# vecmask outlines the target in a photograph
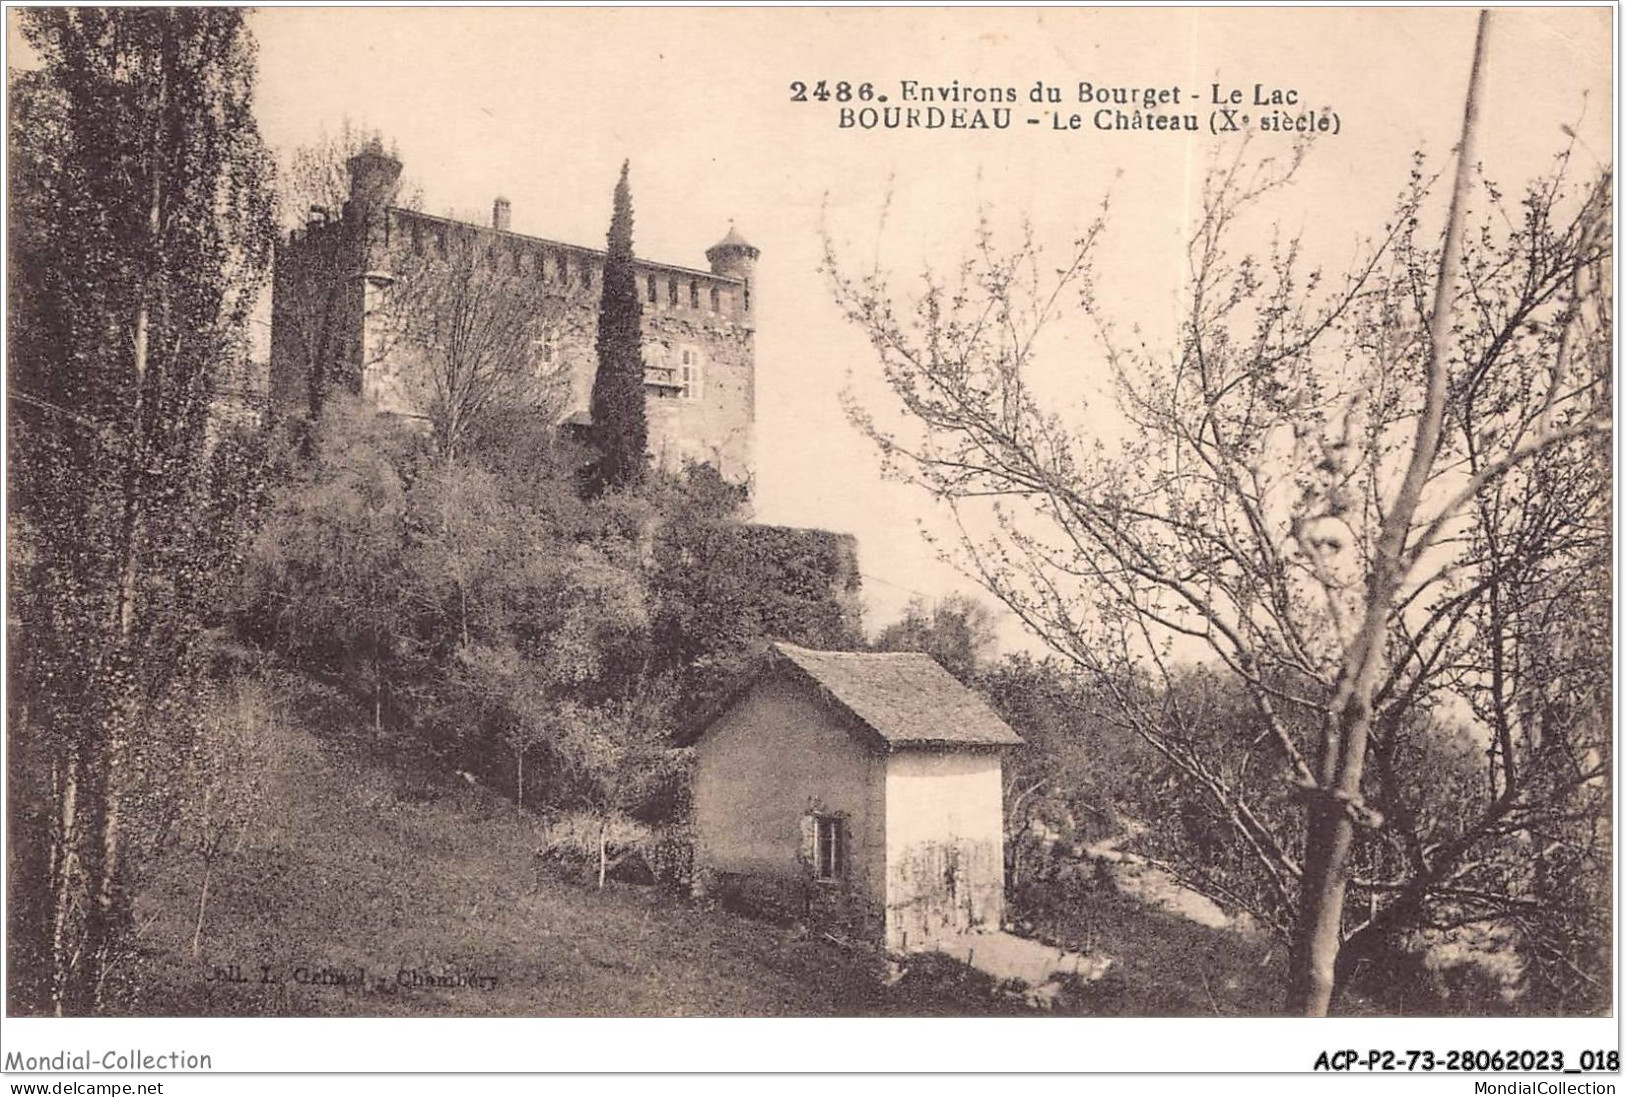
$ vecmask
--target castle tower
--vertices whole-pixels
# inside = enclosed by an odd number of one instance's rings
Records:
[[[345,261],[343,295],[345,315],[351,318],[351,327],[343,343],[342,382],[349,389],[377,401],[376,379],[370,375],[378,357],[378,333],[372,330],[383,293],[393,280],[389,251],[389,207],[394,199],[403,164],[386,151],[377,136],[347,161],[350,179],[350,193],[343,210]]]
[[[347,161],[350,179],[349,196],[344,204],[342,220],[345,227],[349,269],[345,272],[349,278],[385,284],[389,281],[387,247],[387,211],[395,196],[402,169],[402,163],[386,151],[376,137]]]
[[[377,213],[389,204],[393,197],[402,169],[401,162],[384,150],[381,140],[375,137],[361,150],[347,161],[350,180],[350,195],[343,214],[347,220],[354,213]]]
[[[314,207],[304,228],[277,242],[274,255],[270,363],[270,397],[275,418],[317,416],[326,393],[339,390],[365,394],[369,311],[376,307],[379,292],[388,282],[388,207],[394,197],[403,166],[376,137],[348,160],[349,191],[341,213]]]
[[[705,254],[714,275],[741,279],[744,284],[742,310],[747,319],[753,315],[752,295],[755,289],[755,264],[760,255],[760,250],[747,242],[731,223],[728,232],[724,238],[707,250]]]

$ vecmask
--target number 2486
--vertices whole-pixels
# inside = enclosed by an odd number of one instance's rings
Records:
[[[838,102],[863,101],[872,101],[875,97],[873,84],[868,82],[855,85],[845,81],[836,82],[831,86],[827,81],[821,80],[809,88],[807,83],[800,81],[790,83],[790,101],[795,102],[805,102],[810,100],[827,101],[832,99]]]

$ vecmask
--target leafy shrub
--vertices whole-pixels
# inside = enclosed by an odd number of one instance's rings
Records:
[[[670,891],[685,892],[690,884],[692,861],[692,838],[686,828],[655,827],[626,817],[602,818],[602,838],[606,878],[618,882],[656,885]],[[537,853],[538,870],[575,883],[597,883],[600,859],[600,816],[576,810],[557,817],[545,826]]]

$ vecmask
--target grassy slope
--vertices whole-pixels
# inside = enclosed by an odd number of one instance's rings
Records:
[[[294,728],[278,733],[262,821],[216,879],[198,957],[190,951],[199,879],[197,862],[177,853],[158,864],[138,896],[141,954],[121,976],[125,1009],[147,1015],[818,1015],[987,1011],[972,982],[923,999],[916,988],[881,989],[872,960],[828,942],[638,887],[612,884],[602,891],[536,875],[537,821],[500,797],[454,779],[407,778]],[[497,977],[495,988],[396,988],[401,968]],[[367,971],[365,988],[301,985],[294,980],[297,967]],[[250,982],[229,984],[208,978],[212,971],[234,965]],[[277,982],[261,983],[261,965],[270,965]]]
[[[536,873],[537,820],[496,795],[441,776],[405,776],[406,767],[359,760],[362,752],[286,727],[276,732],[261,818],[243,847],[217,874],[198,956],[190,951],[199,880],[196,861],[177,853],[158,863],[139,894],[140,952],[121,977],[125,1010],[145,1015],[720,1015],[725,1016],[1009,1013],[1023,1007],[991,992],[990,980],[948,961],[915,961],[903,982],[883,988],[875,959],[829,942],[644,888],[612,884],[602,892]],[[1115,957],[1115,972],[1061,1006],[1068,1012],[1140,1015],[1269,1013],[1280,969],[1268,949],[1101,893],[1075,904],[1055,938],[1086,928],[1087,939],[1065,941]],[[396,977],[402,969],[496,978],[495,987],[400,987]],[[300,969],[366,972],[364,986],[300,985]],[[234,967],[248,983],[221,982],[210,975]],[[260,982],[263,964],[277,981]]]

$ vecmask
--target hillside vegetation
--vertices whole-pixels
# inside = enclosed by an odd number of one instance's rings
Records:
[[[287,710],[342,730],[320,738],[294,718],[266,723],[266,763],[241,847],[222,857],[194,956],[200,865],[197,855],[178,845],[157,860],[137,896],[138,949],[116,977],[116,1011],[144,1015],[953,1015],[1030,1012],[1018,994],[1002,993],[985,977],[945,958],[916,958],[899,979],[873,952],[708,905],[656,887],[610,882],[603,890],[537,868],[545,821],[492,791],[411,763],[409,754],[369,762],[357,750],[383,756],[361,711],[342,725],[343,705],[315,689]],[[1103,895],[1084,909],[1089,948],[1114,957],[1119,971],[1056,1004],[1065,1012],[1127,1014],[1241,1013],[1265,1003],[1270,972],[1241,940]]]

